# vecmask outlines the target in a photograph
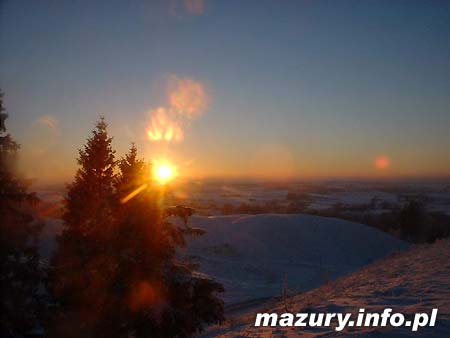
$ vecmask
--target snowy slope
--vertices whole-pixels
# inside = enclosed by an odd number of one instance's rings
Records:
[[[364,225],[336,219],[305,215],[295,215],[265,214],[267,215],[203,217],[195,217],[190,221],[192,225],[204,228],[207,232],[203,237],[190,239],[187,251],[200,265],[200,270],[223,283],[226,289],[225,298],[227,304],[242,302],[253,299],[280,296],[285,289],[297,292],[307,290],[343,275],[356,270],[362,266],[396,251],[407,248],[406,244],[376,229]]]
[[[450,337],[450,240],[446,239],[431,245],[422,245],[414,247],[408,251],[396,254],[362,269],[357,272],[321,287],[302,294],[295,295],[287,301],[272,301],[236,316],[229,316],[228,322],[221,327],[211,327],[201,336],[208,337],[346,337]],[[384,328],[358,328],[346,329],[341,332],[336,332],[332,329],[320,328],[315,329],[307,328],[253,327],[256,312],[273,312],[282,313],[286,312],[286,303],[290,312],[349,312],[356,313],[360,307],[365,308],[367,312],[382,312],[383,308],[390,307],[396,312],[411,314],[418,312],[430,312],[432,308],[439,308],[439,314],[435,327],[422,328],[417,332],[411,332],[410,328],[394,328],[389,326]]]
[[[201,217],[193,217],[190,221],[191,225],[203,228],[208,232],[203,236],[189,239],[188,248],[182,253],[191,257],[200,264],[200,271],[221,282],[226,290],[224,297],[227,305],[246,302],[252,300],[279,296],[287,290],[291,292],[302,292],[318,286],[328,281],[357,270],[362,266],[396,251],[405,249],[407,244],[371,227],[342,220],[308,215],[279,215],[268,215]],[[54,240],[62,228],[62,220],[49,218],[41,236],[41,253],[44,260],[48,260],[56,244]]]

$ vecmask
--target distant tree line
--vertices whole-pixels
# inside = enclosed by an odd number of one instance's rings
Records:
[[[288,192],[285,201],[274,200],[265,202],[253,203],[244,202],[236,205],[225,203],[220,210],[223,215],[240,214],[261,214],[272,213],[283,214],[302,213],[326,217],[332,217],[362,223],[379,229],[401,239],[416,243],[427,242],[433,242],[438,239],[450,237],[450,216],[444,213],[429,211],[427,207],[427,197],[422,195],[414,195],[402,197],[402,205],[373,198],[369,203],[348,205],[341,203],[336,203],[330,208],[317,210],[309,208],[313,199],[308,193],[300,193]],[[382,208],[383,212],[374,212],[378,207]]]
[[[286,202],[282,202],[275,200],[257,203],[248,203],[244,202],[237,205],[234,205],[230,203],[225,203],[220,210],[223,215],[240,214],[260,214],[269,213],[288,214],[305,213],[312,200],[312,199],[307,193],[295,193],[289,192],[286,196]]]
[[[416,196],[407,199],[402,206],[395,206],[389,203],[384,206],[386,211],[379,213],[372,212],[373,205],[367,204],[348,206],[339,203],[328,209],[307,211],[311,214],[327,217],[334,217],[364,224],[377,228],[398,238],[415,243],[419,243],[426,242],[430,243],[442,238],[450,237],[450,216],[440,212],[435,212],[427,210],[427,204],[426,199],[422,196]]]

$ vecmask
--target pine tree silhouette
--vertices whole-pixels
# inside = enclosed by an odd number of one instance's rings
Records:
[[[203,234],[197,229],[189,227],[186,223],[182,226],[178,226],[168,221],[167,215],[175,215],[185,219],[185,211],[191,209],[183,207],[170,208],[170,213],[163,210],[159,203],[160,199],[158,191],[149,179],[151,171],[144,161],[137,159],[137,148],[133,145],[127,155],[119,163],[120,173],[116,184],[118,196],[116,200],[121,202],[117,210],[118,228],[117,245],[124,254],[119,257],[126,257],[119,266],[125,270],[121,273],[122,279],[116,284],[129,287],[122,290],[126,303],[122,305],[129,308],[125,321],[135,337],[185,337],[201,330],[204,324],[216,323],[223,320],[223,301],[217,297],[217,293],[223,291],[223,286],[195,272],[193,265],[177,257],[176,252],[177,247],[185,246],[185,236]],[[125,202],[123,197],[128,196],[137,190],[139,193]]]
[[[53,318],[48,326],[50,335],[60,337],[88,337],[93,336],[93,327],[100,319],[110,300],[108,290],[114,263],[109,238],[114,222],[112,212],[113,185],[115,177],[114,173],[116,165],[114,154],[111,144],[112,138],[108,136],[106,123],[102,117],[97,123],[83,150],[79,151],[78,163],[80,167],[76,173],[74,182],[69,185],[65,201],[65,211],[63,217],[65,225],[62,234],[58,239],[58,248],[52,260],[52,271],[50,275],[49,287],[56,300],[57,305]]]
[[[102,227],[111,223],[111,211],[110,204],[113,191],[114,173],[116,164],[113,150],[111,145],[112,139],[107,133],[107,125],[103,117],[97,123],[91,137],[88,139],[84,149],[79,151],[78,163],[81,167],[77,171],[74,182],[68,187],[68,191],[66,199],[66,211],[63,217],[67,225],[68,230],[78,231],[85,236],[92,232],[102,232]]]
[[[32,208],[36,198],[33,194],[28,192],[25,182],[17,176],[15,168],[17,153],[20,147],[6,131],[5,121],[8,116],[3,105],[3,96],[0,91],[0,253],[1,309],[0,320],[1,326],[0,337],[22,337],[38,326],[40,310],[42,304],[38,293],[42,275],[39,266],[39,256],[37,250],[37,241],[42,225],[34,216]]]

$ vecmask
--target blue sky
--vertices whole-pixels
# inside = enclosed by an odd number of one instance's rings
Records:
[[[168,157],[188,175],[201,176],[324,177],[450,176],[450,18],[450,2],[446,1],[163,1],[2,1],[0,26],[1,32],[0,83],[10,115],[9,126],[12,133],[23,145],[23,164],[31,175],[38,172],[48,179],[64,178],[73,172],[76,150],[81,147],[100,113],[108,119],[119,155],[135,140],[145,157]],[[182,142],[161,144],[149,141],[146,134],[150,110],[166,103],[167,79],[172,76],[195,81],[203,86],[208,99],[208,107],[199,117],[183,125],[185,136]],[[389,158],[389,166],[381,169],[373,165],[379,155]],[[51,118],[52,124],[40,123],[43,117]]]

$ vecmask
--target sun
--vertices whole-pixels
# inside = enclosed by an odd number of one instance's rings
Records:
[[[173,166],[167,163],[160,163],[155,166],[154,173],[154,175],[157,181],[162,184],[165,184],[173,179],[176,175],[176,168]]]

